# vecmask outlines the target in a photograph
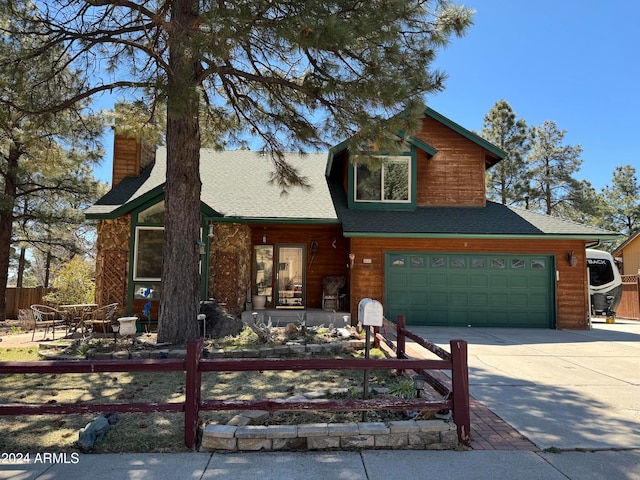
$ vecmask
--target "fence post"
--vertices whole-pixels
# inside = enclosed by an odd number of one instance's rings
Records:
[[[636,306],[638,314],[635,318],[635,319],[640,320],[640,269],[638,269],[638,273],[636,276],[636,298],[637,302]]]
[[[188,449],[193,450],[196,446],[197,432],[199,424],[199,408],[201,397],[201,373],[199,370],[199,363],[202,355],[203,343],[203,338],[187,343],[187,352],[185,360],[186,378],[186,388],[184,430],[184,444]]]
[[[406,346],[405,327],[405,318],[402,314],[397,317],[396,336],[397,334],[396,348],[397,358],[402,359],[406,358],[406,354],[405,350]],[[397,370],[397,376],[403,375],[404,370]]]
[[[460,443],[470,446],[470,399],[468,375],[468,363],[467,342],[463,340],[450,340],[450,346],[452,366],[453,419],[457,427],[458,439]]]

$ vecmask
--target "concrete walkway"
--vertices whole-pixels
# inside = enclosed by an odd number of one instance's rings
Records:
[[[266,453],[211,454],[207,453],[162,454],[81,455],[75,462],[52,464],[0,465],[0,479],[72,480],[77,479],[118,480],[196,480],[200,479],[251,480],[436,480],[463,479],[488,480],[640,480],[640,451],[564,452],[560,454],[517,451],[438,451],[372,450],[360,452]]]
[[[614,324],[595,323],[592,330],[581,331],[571,330],[506,329],[409,327],[412,331],[446,348],[450,339],[465,339],[469,344],[469,371],[470,393],[489,409],[542,449],[552,448],[567,449],[640,449],[640,323],[618,322]]]

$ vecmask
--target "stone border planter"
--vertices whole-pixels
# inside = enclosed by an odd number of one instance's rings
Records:
[[[205,349],[204,357],[209,359],[224,358],[290,358],[294,357],[303,358],[320,357],[346,351],[363,350],[365,346],[365,340],[346,340],[319,344],[298,344],[267,346],[254,349],[240,349],[226,350],[222,349],[210,350]],[[106,360],[110,359],[177,358],[184,358],[186,354],[186,349],[170,349],[163,348],[151,350],[122,350],[114,352],[99,352],[92,350],[87,352],[87,359]]]
[[[379,422],[349,423],[323,423],[292,425],[247,425],[243,426],[210,424],[206,426],[203,432],[200,451],[252,451],[354,449],[373,449],[377,448],[394,449],[431,449],[436,450],[453,449],[458,446],[456,425],[442,420],[408,420],[385,423]]]

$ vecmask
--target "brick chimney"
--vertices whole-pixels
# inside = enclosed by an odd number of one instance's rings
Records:
[[[153,163],[155,156],[155,152],[153,148],[147,144],[143,144],[138,138],[115,134],[114,139],[113,162],[112,186],[116,185],[126,177],[136,177],[140,175],[141,170]]]

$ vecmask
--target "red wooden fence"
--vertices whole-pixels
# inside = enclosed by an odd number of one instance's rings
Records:
[[[202,359],[203,339],[188,343],[186,359],[101,360],[70,361],[0,362],[0,374],[37,373],[48,373],[159,372],[186,371],[186,402],[156,403],[128,403],[20,404],[0,404],[0,415],[72,414],[76,413],[125,412],[145,413],[156,412],[185,412],[184,443],[187,448],[193,449],[196,445],[200,410],[325,410],[329,411],[348,410],[428,410],[450,409],[458,429],[458,438],[461,443],[468,445],[470,423],[467,360],[467,346],[464,340],[454,340],[450,341],[451,353],[445,352],[447,359],[440,360],[422,359],[408,359],[403,349],[397,349],[398,359],[236,359]],[[430,370],[452,370],[452,394],[441,400],[387,398],[364,400],[315,400],[311,402],[293,402],[284,400],[229,400],[201,399],[201,375],[206,372],[255,371],[274,370],[341,370],[345,369],[369,370],[380,369],[412,370],[426,373]],[[422,345],[432,345],[398,325],[398,344],[401,337],[408,337]],[[375,337],[393,343],[378,333]]]

